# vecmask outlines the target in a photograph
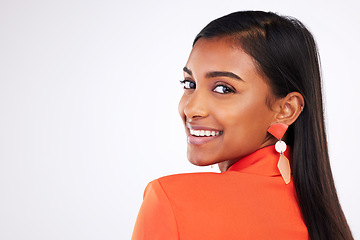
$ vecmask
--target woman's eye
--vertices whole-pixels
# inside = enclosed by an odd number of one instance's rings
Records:
[[[180,81],[184,88],[185,89],[195,89],[196,87],[196,86],[195,82],[188,80],[182,80],[184,81]]]
[[[223,94],[230,93],[234,93],[235,91],[231,88],[227,86],[223,85],[218,85],[218,87],[217,85],[213,91],[216,92]]]

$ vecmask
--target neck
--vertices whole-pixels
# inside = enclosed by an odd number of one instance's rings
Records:
[[[228,170],[228,168],[238,161],[240,159],[235,159],[237,160],[229,160],[222,162],[218,163],[218,166],[221,172],[224,172]]]

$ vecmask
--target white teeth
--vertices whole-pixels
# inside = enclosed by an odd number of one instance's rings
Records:
[[[190,134],[194,136],[201,137],[207,136],[205,137],[213,136],[217,136],[221,133],[218,131],[202,130],[196,130],[190,129]]]

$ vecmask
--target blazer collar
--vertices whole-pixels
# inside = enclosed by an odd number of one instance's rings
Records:
[[[269,176],[276,176],[281,175],[277,166],[279,160],[280,154],[275,150],[275,146],[271,145],[260,149],[250,154],[239,160],[231,166],[229,168],[226,172],[231,171],[235,171],[244,173],[248,173]],[[286,157],[290,160],[290,152],[289,147],[284,153]]]

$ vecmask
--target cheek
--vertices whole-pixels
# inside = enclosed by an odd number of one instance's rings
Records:
[[[213,112],[214,117],[220,121],[224,127],[225,128],[229,127],[234,128],[238,127],[238,126],[243,124],[243,123],[248,121],[252,114],[252,109],[247,102],[241,101],[241,99],[237,100],[238,99],[234,99],[231,101],[222,102],[219,104],[215,104],[210,108],[214,111]]]
[[[251,99],[246,101],[239,101],[235,104],[225,105],[217,111],[217,118],[220,119],[225,131],[227,130],[229,135],[237,139],[249,139],[255,138],[262,137],[266,136],[266,130],[271,120],[272,113],[268,108],[265,103],[265,99]]]

